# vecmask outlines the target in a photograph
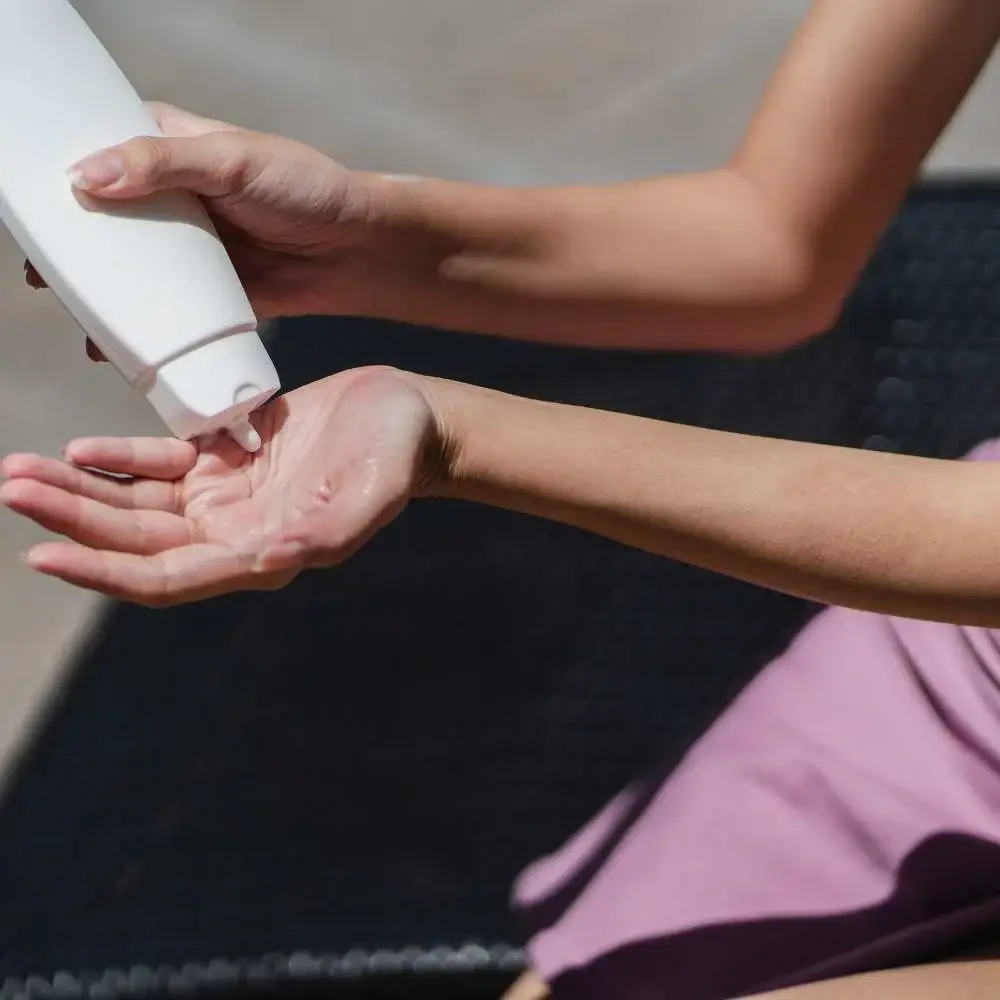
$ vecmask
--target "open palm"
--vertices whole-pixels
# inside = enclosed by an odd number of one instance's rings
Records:
[[[419,378],[387,369],[357,369],[317,382],[271,402],[253,417],[264,444],[258,452],[249,455],[223,434],[198,444],[170,439],[95,438],[76,441],[65,448],[65,461],[25,454],[7,456],[0,468],[7,481],[0,488],[0,502],[69,540],[39,544],[24,557],[36,570],[111,596],[152,606],[176,604],[238,590],[271,589],[285,584],[303,569],[340,563],[404,508],[436,450],[437,424]]]

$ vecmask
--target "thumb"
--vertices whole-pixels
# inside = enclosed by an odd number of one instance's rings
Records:
[[[184,189],[200,196],[212,198],[234,194],[245,186],[249,177],[263,170],[266,157],[261,145],[262,136],[246,132],[228,131],[210,133],[193,137],[141,137],[91,155],[74,165],[69,172],[71,182],[76,189],[100,198],[115,199],[131,199],[170,189]]]
[[[212,132],[227,132],[242,131],[239,127],[225,122],[200,116],[170,104],[154,101],[146,101],[146,108],[150,112],[165,135],[176,137],[196,137]]]

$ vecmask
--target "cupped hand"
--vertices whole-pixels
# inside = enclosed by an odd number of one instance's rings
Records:
[[[165,104],[148,104],[164,136],[142,137],[90,155],[70,170],[72,183],[92,197],[109,201],[134,200],[165,189],[185,189],[202,198],[226,246],[260,318],[331,312],[331,293],[341,297],[334,305],[339,312],[353,311],[357,294],[368,294],[349,273],[332,276],[338,266],[348,272],[359,258],[367,258],[386,234],[370,223],[373,212],[368,183],[326,155],[303,143],[204,118]],[[37,289],[45,285],[29,261],[25,268],[27,282]],[[96,361],[101,358],[91,344],[87,350]]]
[[[1,463],[0,503],[67,539],[35,546],[23,558],[35,570],[119,599],[160,607],[242,590],[272,589],[285,585],[304,569],[332,566],[347,558],[402,510],[410,498],[433,480],[443,455],[443,434],[427,384],[419,377],[390,369],[370,368],[346,372],[306,386],[268,404],[253,416],[264,443],[258,452],[249,455],[224,435],[199,444],[167,439],[96,438],[74,441],[64,451],[65,461],[25,454],[10,455]]]

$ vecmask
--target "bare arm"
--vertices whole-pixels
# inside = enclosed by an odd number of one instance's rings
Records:
[[[766,93],[746,135],[729,163],[710,173],[665,177],[619,185],[513,190],[431,180],[410,184],[369,179],[376,211],[391,224],[419,233],[430,248],[426,280],[403,281],[372,310],[405,320],[531,339],[599,346],[754,350],[785,346],[833,323],[843,300],[925,156],[975,80],[1000,34],[1000,5],[986,0],[816,0]]]
[[[569,523],[648,551],[822,602],[918,618],[1000,627],[1000,521],[1000,464],[950,462],[743,436],[562,405],[538,402],[453,383],[432,383],[450,447],[441,493]]]
[[[930,965],[872,973],[797,987],[754,997],[748,1000],[992,1000],[1000,987],[1000,965],[995,961],[968,962]],[[548,1000],[550,994],[546,986],[532,974],[525,974],[511,989],[502,1000]]]

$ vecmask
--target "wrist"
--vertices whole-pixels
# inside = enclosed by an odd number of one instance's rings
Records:
[[[432,377],[422,377],[425,398],[434,417],[436,447],[424,464],[423,496],[474,501],[536,513],[532,502],[561,477],[557,468],[562,458],[580,459],[587,465],[586,450],[566,449],[566,433],[573,433],[572,421],[565,419],[573,413],[589,415],[589,411],[513,395],[491,389]]]
[[[433,445],[427,449],[422,466],[422,496],[457,499],[480,499],[479,492],[493,481],[504,479],[507,454],[503,430],[505,422],[517,423],[518,408],[547,405],[481,387],[428,376],[420,376],[424,397],[433,416]]]
[[[372,226],[433,251],[439,266],[462,255],[529,256],[538,252],[551,236],[561,231],[566,213],[564,200],[555,188],[498,186],[408,175],[378,174],[358,174],[356,182],[364,187]]]
[[[347,196],[353,206],[347,234],[342,221],[335,224],[329,276],[324,283],[325,300],[317,311],[337,315],[354,315],[462,331],[537,338],[536,327],[547,329],[555,323],[568,324],[573,318],[571,308],[455,272],[453,265],[497,260],[522,263],[530,269],[547,254],[557,235],[557,218],[565,212],[555,190],[497,187],[436,179],[358,172],[349,175]]]
[[[467,413],[469,402],[466,397],[473,387],[430,376],[415,376],[419,383],[419,388],[431,415],[431,431],[428,435],[420,459],[416,482],[415,495],[423,497],[456,498],[462,475],[463,458],[468,442]]]

